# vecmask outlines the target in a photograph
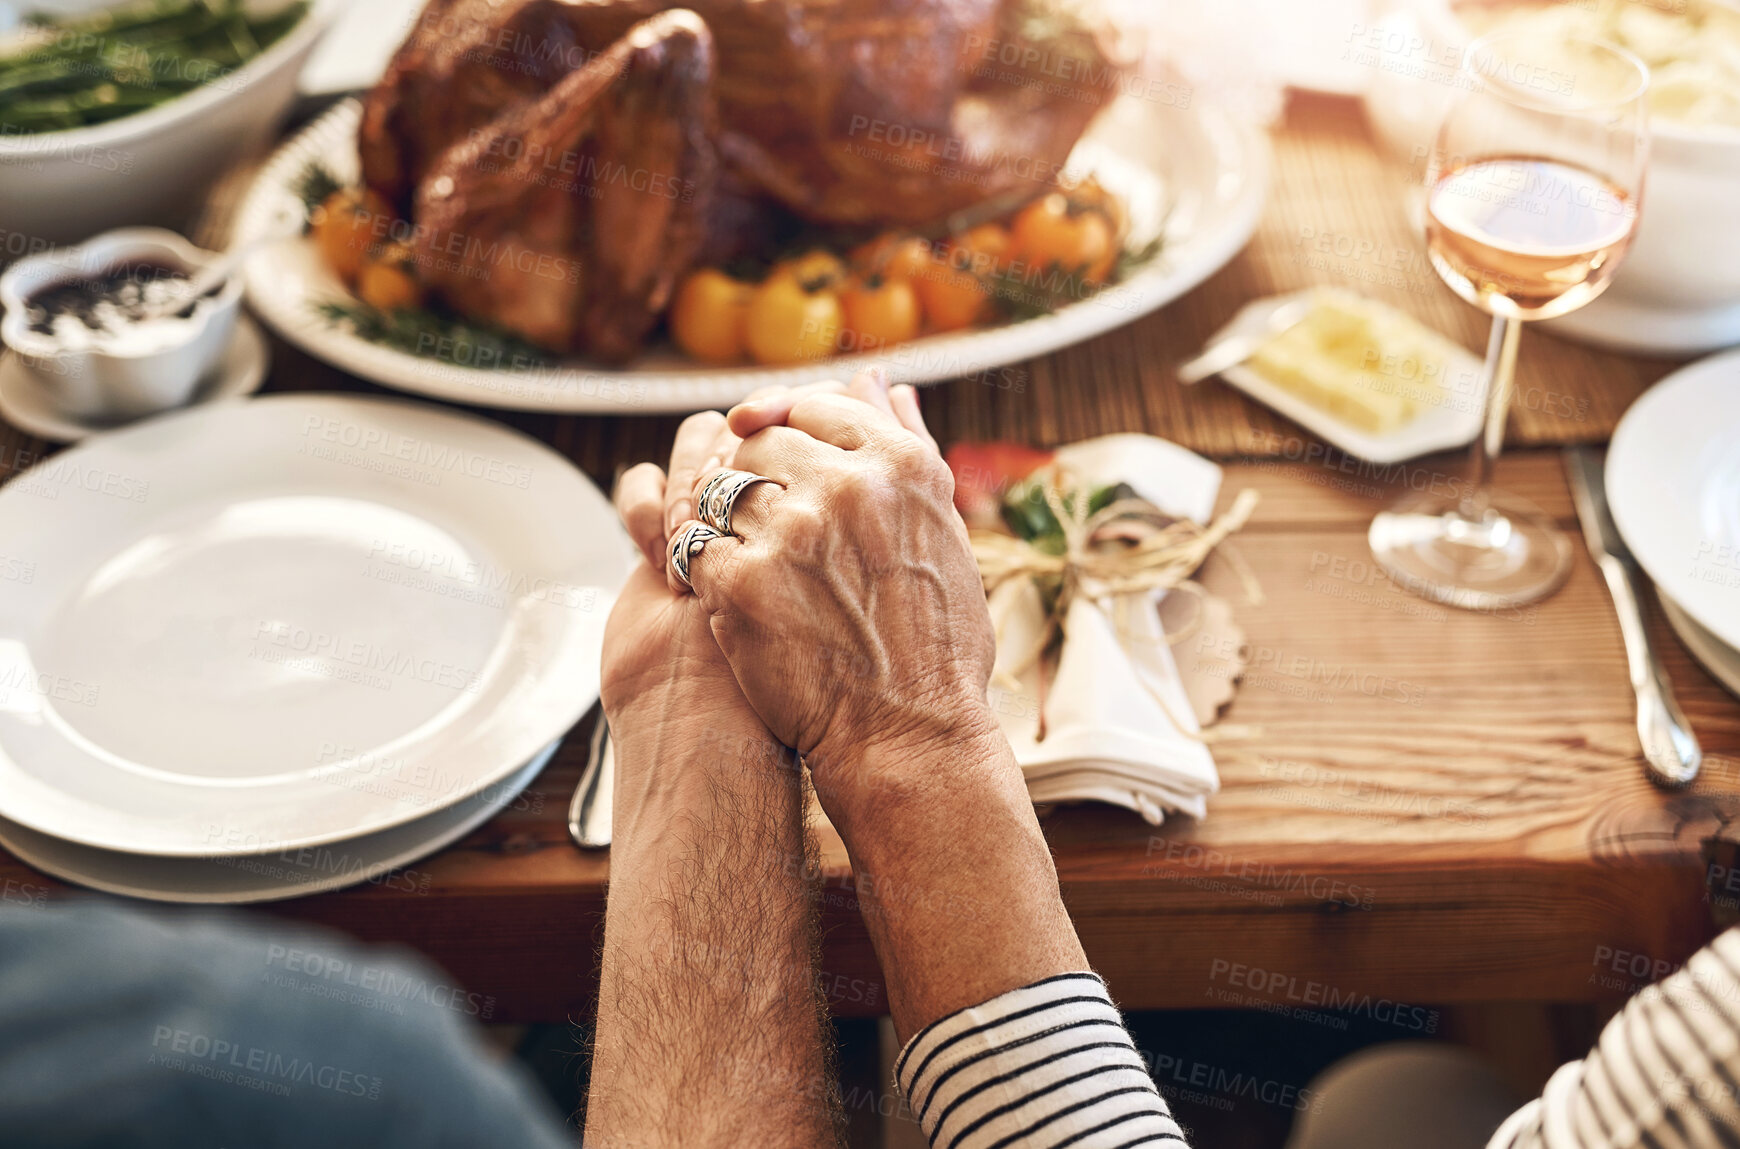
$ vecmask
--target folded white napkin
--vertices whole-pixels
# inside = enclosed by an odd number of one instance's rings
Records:
[[[1203,818],[1207,796],[1219,790],[1218,774],[1208,748],[1199,738],[1195,713],[1162,628],[1158,605],[1168,592],[1149,591],[1091,599],[1086,591],[1073,602],[1065,621],[1066,641],[1046,691],[1044,737],[1040,740],[1039,667],[1029,667],[1016,679],[1011,674],[1040,640],[1045,624],[1042,601],[1031,579],[1019,578],[1003,583],[991,597],[990,608],[1000,639],[990,700],[1015,751],[1035,803],[1102,801],[1134,810],[1156,825],[1170,809]],[[1221,485],[1221,468],[1186,450],[1151,436],[1124,434],[1077,443],[1056,453],[1059,462],[1089,488],[1123,481],[1166,513],[1208,524]]]

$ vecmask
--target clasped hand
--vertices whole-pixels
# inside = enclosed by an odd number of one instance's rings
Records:
[[[678,433],[667,472],[647,463],[625,473],[618,486],[617,509],[646,562],[635,571],[610,621],[604,675],[604,702],[618,736],[646,722],[659,724],[666,740],[760,725],[771,740],[804,756],[829,815],[851,817],[876,796],[926,784],[899,769],[929,747],[997,736],[985,699],[995,646],[983,593],[963,522],[953,508],[953,479],[923,421],[912,387],[888,389],[877,372],[840,384],[759,394],[724,417],[710,412],[688,418]],[[698,492],[722,466],[764,476],[736,501],[730,536],[712,539],[690,564],[693,593],[667,569],[668,540],[696,518]]]

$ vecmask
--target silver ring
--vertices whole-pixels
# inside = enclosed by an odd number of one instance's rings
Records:
[[[693,523],[673,536],[670,543],[669,556],[670,567],[684,586],[694,589],[690,580],[690,565],[693,557],[699,555],[707,543],[724,535],[705,523]]]
[[[736,470],[723,470],[714,474],[705,485],[697,501],[698,516],[702,522],[725,535],[733,534],[731,523],[735,504],[745,491],[755,484],[773,481],[754,473]]]

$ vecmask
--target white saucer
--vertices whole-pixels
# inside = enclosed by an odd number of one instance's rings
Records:
[[[115,422],[71,417],[57,410],[47,392],[52,383],[30,369],[16,353],[6,352],[0,359],[0,416],[18,429],[50,442],[71,443],[139,420]],[[246,315],[237,315],[234,334],[221,364],[181,410],[254,393],[263,384],[269,364],[269,350],[259,326]]]
[[[1602,348],[1643,355],[1670,356],[1702,354],[1740,344],[1740,304],[1719,305],[1701,310],[1667,307],[1653,307],[1617,298],[1610,292],[1584,308],[1545,323],[1546,329],[1554,334],[1574,338]]]
[[[1740,696],[1740,653],[1722,643],[1717,637],[1701,626],[1666,595],[1658,595],[1665,616],[1692,656],[1715,678],[1732,693]]]
[[[1484,365],[1479,358],[1447,339],[1446,387],[1441,402],[1426,407],[1411,421],[1388,434],[1376,435],[1360,430],[1275,383],[1247,363],[1223,370],[1219,376],[1227,383],[1356,458],[1385,466],[1435,452],[1467,446],[1479,432],[1483,419],[1480,385]],[[1232,320],[1206,342],[1210,347],[1227,338],[1263,332],[1275,312],[1298,300],[1311,298],[1314,288],[1262,299],[1247,304]]]
[[[61,880],[99,891],[153,901],[184,903],[233,904],[281,900],[341,889],[368,882],[408,892],[419,889],[424,877],[405,868],[466,836],[516,800],[554,756],[560,741],[547,746],[519,773],[458,804],[396,828],[323,847],[226,858],[165,858],[102,850],[52,837],[0,819],[0,844],[26,864]]]

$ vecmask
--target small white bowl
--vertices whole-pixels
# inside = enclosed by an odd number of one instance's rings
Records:
[[[132,419],[184,405],[223,356],[233,333],[244,287],[240,275],[231,276],[216,294],[199,302],[192,316],[182,322],[186,337],[159,348],[137,351],[97,347],[68,347],[56,337],[30,330],[25,303],[39,292],[74,279],[95,277],[123,263],[152,262],[194,275],[220,255],[197,248],[173,232],[152,228],[133,228],[105,233],[76,248],[56,250],[15,263],[0,279],[0,304],[5,310],[0,337],[39,378],[63,414],[76,418]]]
[[[301,69],[348,0],[314,0],[304,18],[262,54],[229,75],[150,109],[105,123],[65,131],[29,134],[0,133],[0,265],[122,225],[184,223],[202,201],[207,189],[240,158],[269,144],[295,99]],[[74,15],[118,4],[120,0],[59,0],[24,5]],[[250,0],[250,8],[267,12],[283,7],[283,0]]]

